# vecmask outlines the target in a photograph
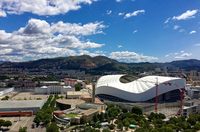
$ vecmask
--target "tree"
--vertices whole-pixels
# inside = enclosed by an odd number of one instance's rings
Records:
[[[120,121],[118,121],[117,128],[121,130],[123,130],[123,123]]]
[[[3,126],[7,127],[12,126],[12,122],[8,120],[7,122],[6,120],[3,124]]]
[[[74,85],[75,89],[75,91],[80,91],[82,88],[82,84],[80,83],[78,83]]]
[[[109,128],[112,130],[116,127],[114,126],[116,125],[112,124],[108,126],[110,127]]]
[[[93,116],[93,121],[96,122],[98,121],[98,118],[96,114]]]
[[[1,119],[0,120],[0,129],[4,124],[5,120]]]
[[[195,130],[200,130],[200,123],[199,122],[195,124],[194,127]]]
[[[134,131],[137,132],[149,132],[151,130],[144,128],[138,128]]]
[[[103,131],[101,132],[110,132],[110,130],[108,129],[103,129]]]
[[[47,132],[59,132],[59,127],[55,124],[57,123],[52,122],[54,123],[51,123],[51,124],[47,126],[46,131]]]
[[[173,132],[173,129],[172,128],[163,126],[164,127],[162,127],[158,130],[161,132]]]
[[[1,99],[2,100],[8,100],[9,98],[9,96],[6,96]]]
[[[126,118],[123,120],[123,124],[125,127],[129,127],[130,123],[129,124],[129,120],[130,119]]]
[[[142,115],[143,113],[141,108],[135,106],[133,107],[132,108],[132,113],[139,115]]]
[[[19,130],[19,132],[27,132],[27,127],[20,127]]]

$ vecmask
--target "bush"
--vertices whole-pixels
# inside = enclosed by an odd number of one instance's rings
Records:
[[[139,115],[142,115],[143,113],[141,108],[135,106],[133,107],[132,108],[132,113]]]
[[[6,96],[1,99],[2,100],[8,100],[9,98],[9,96]]]
[[[51,123],[51,124],[47,126],[46,131],[47,132],[59,132],[59,128],[56,123]]]
[[[27,132],[27,127],[20,127],[19,130],[19,132]]]
[[[115,127],[114,123],[113,125],[112,123],[110,126],[109,124],[109,129],[113,130]]]

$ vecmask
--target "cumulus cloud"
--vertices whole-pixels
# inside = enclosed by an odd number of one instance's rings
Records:
[[[168,18],[164,21],[164,24],[170,23],[168,22],[172,19],[170,17]]]
[[[124,0],[116,0],[116,2],[122,2]]]
[[[112,10],[107,10],[106,13],[108,15],[110,15],[112,12]]]
[[[121,16],[125,14],[126,13],[120,12],[119,11],[118,15]]]
[[[81,8],[82,4],[92,4],[92,3],[97,0],[1,0],[0,2],[0,6],[3,11],[5,17],[7,13],[8,14],[21,14],[25,12],[28,12],[39,15],[53,15],[64,14],[68,12],[73,10],[77,10]]]
[[[5,12],[0,9],[0,17],[6,17],[7,16]]]
[[[119,61],[126,62],[153,62],[159,59],[156,57],[151,56],[147,56],[133,52],[127,51],[117,51],[115,52],[111,52],[110,54],[110,58],[115,59]]]
[[[196,17],[195,16],[198,12],[198,10],[196,9],[194,10],[188,10],[180,15],[179,16],[175,16],[171,19],[176,20],[186,20],[192,18]]]
[[[189,35],[190,34],[195,34],[196,32],[197,31],[194,30],[190,31]]]
[[[64,34],[79,35],[83,35],[83,36],[96,34],[101,33],[103,33],[102,28],[103,30],[106,26],[101,23],[103,22],[97,22],[85,24],[84,25],[73,23],[74,24],[69,23],[65,23],[61,21],[57,23],[52,25],[52,27],[51,27],[53,32],[63,33]]]
[[[178,25],[174,25],[173,29],[176,30],[180,28],[180,26]]]
[[[124,16],[124,20],[125,19],[132,17],[137,16],[140,14],[144,14],[145,12],[145,10],[136,10],[136,11],[128,13],[127,12]]]
[[[118,48],[122,48],[124,46],[120,45],[117,45]]]
[[[182,50],[182,51],[177,52],[173,53],[171,53],[164,56],[167,58],[171,58],[172,60],[175,59],[186,59],[190,57],[191,55],[192,57],[192,53],[186,52]]]
[[[101,22],[97,22],[85,24],[74,24],[61,22],[53,23],[49,23],[44,20],[36,19],[30,19],[26,25],[18,30],[9,33],[3,30],[0,30],[0,54],[1,52],[0,60],[15,61],[21,61],[29,59],[34,59],[47,58],[61,56],[78,55],[80,54],[79,50],[87,51],[87,49],[101,48],[104,44],[97,43],[87,40],[86,41],[84,36],[97,34],[102,33],[105,26]]]
[[[138,32],[138,30],[134,30],[133,33],[134,34]]]

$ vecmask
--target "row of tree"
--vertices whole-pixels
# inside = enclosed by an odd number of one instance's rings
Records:
[[[8,120],[6,120],[0,119],[0,128],[3,127],[7,127],[12,126],[12,122]]]
[[[44,105],[43,105],[42,109],[39,110],[36,115],[34,119],[34,123],[35,122],[38,127],[40,123],[44,124],[46,126],[50,123],[53,118],[52,113],[53,113],[56,100],[56,97],[52,95],[50,95],[48,99]]]

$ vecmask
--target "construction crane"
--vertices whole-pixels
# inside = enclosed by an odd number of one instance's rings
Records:
[[[155,84],[156,88],[155,95],[156,93],[155,101],[154,110],[156,114],[158,110],[158,104],[159,90],[159,84],[160,84],[162,83],[159,83],[158,77],[154,78],[157,80],[155,82],[153,81],[137,80],[136,81],[142,82]],[[184,95],[185,91],[183,89],[185,88],[178,88],[180,92],[180,109],[179,109],[177,114],[181,115],[180,114],[182,113],[183,105]],[[173,83],[169,82],[166,82],[164,83],[161,84],[170,85],[169,86],[173,85]],[[177,84],[174,84],[177,88],[178,87]]]

